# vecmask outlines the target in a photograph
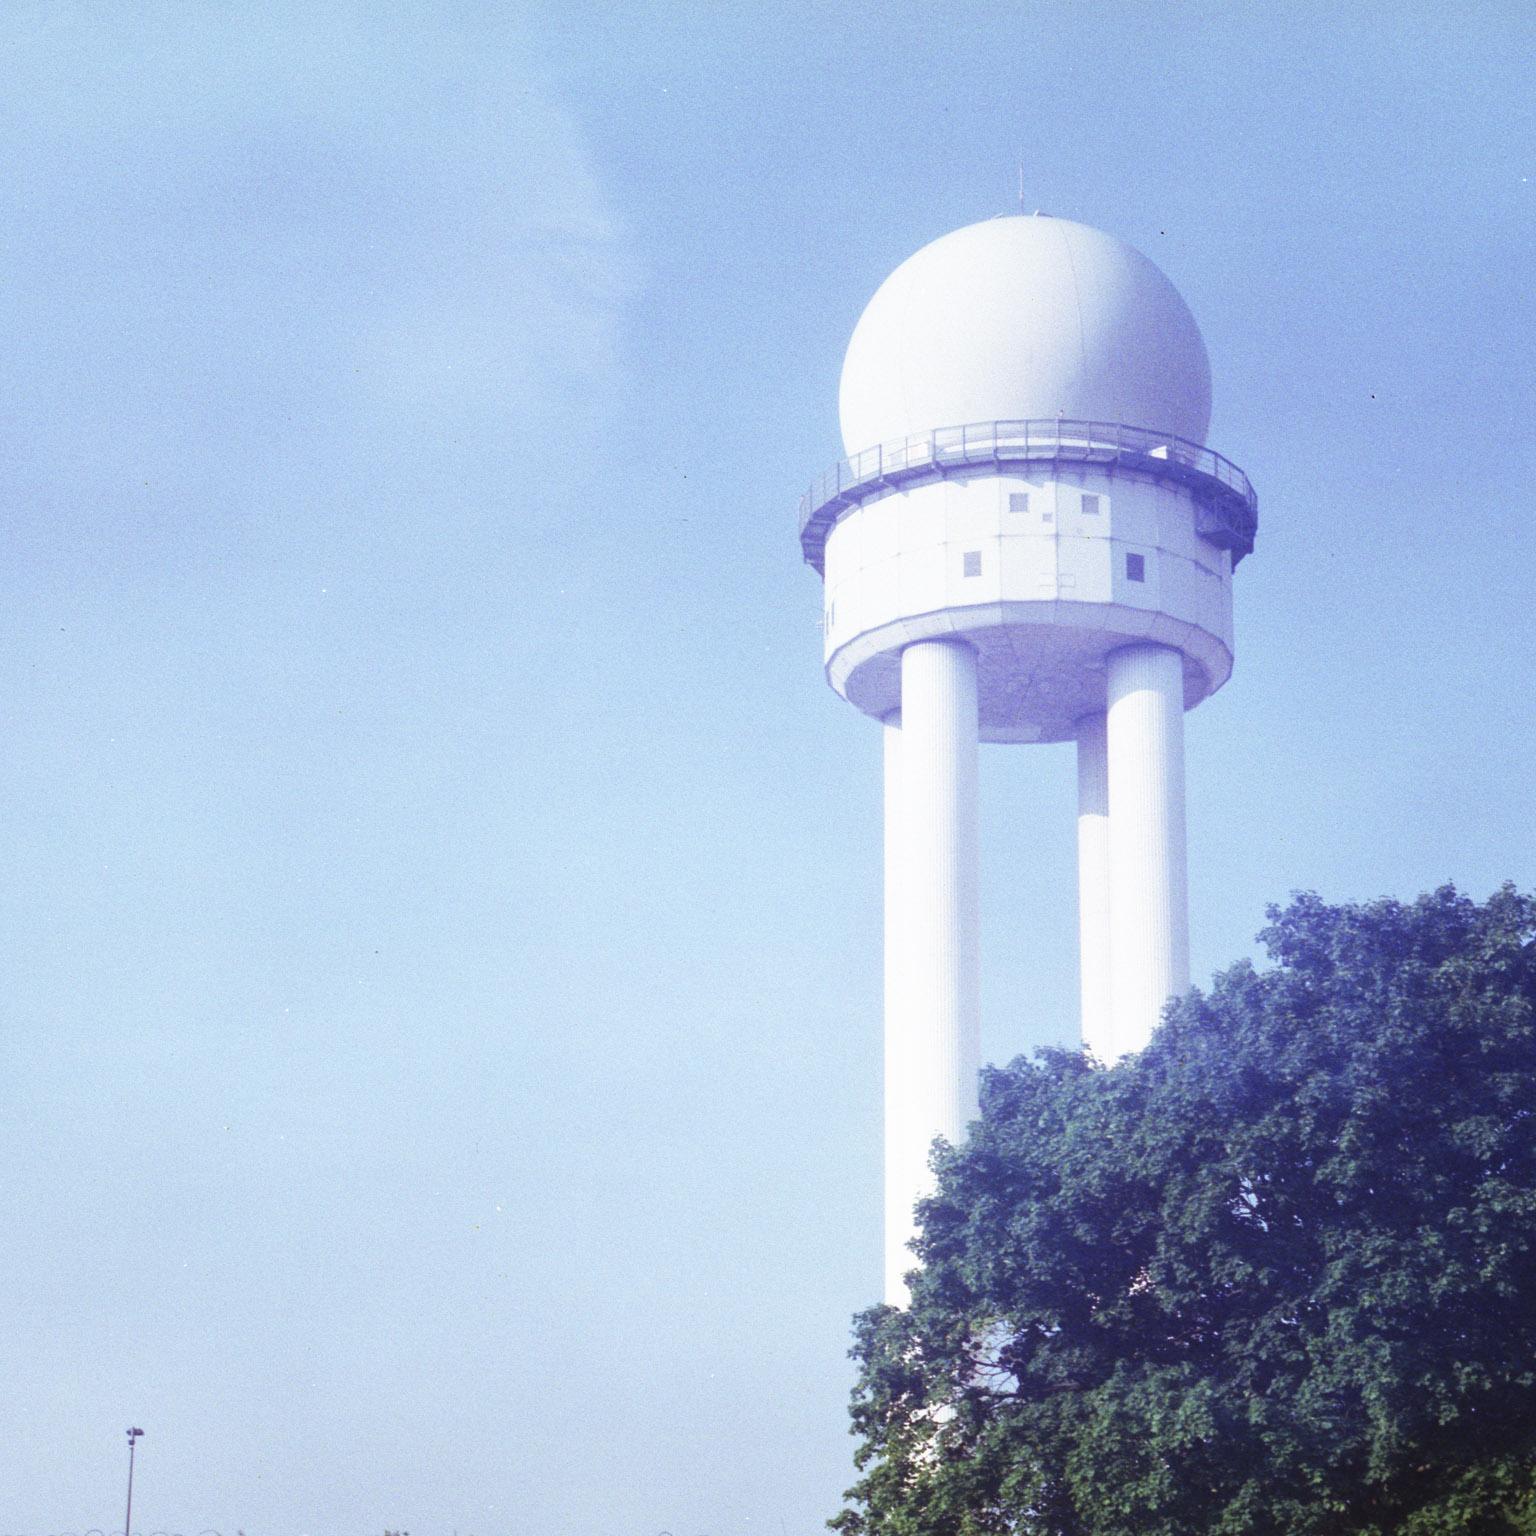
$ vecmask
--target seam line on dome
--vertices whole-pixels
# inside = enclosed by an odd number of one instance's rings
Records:
[[[1079,337],[1079,364],[1077,387],[1081,389],[1087,373],[1086,362],[1086,340],[1080,296],[1080,286],[1070,239],[1064,221],[1054,221],[1063,244],[1071,273],[1074,308],[1077,317]]]

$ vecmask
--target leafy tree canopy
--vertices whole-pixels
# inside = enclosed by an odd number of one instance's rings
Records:
[[[854,1421],[861,1477],[832,1526],[848,1536],[1452,1536],[1536,1531],[1536,901],[1506,887],[1481,906],[1447,887],[1413,902],[1330,907],[1309,894],[1268,915],[1269,970],[1241,963],[1172,1006],[1148,1050],[1109,1069],[1062,1051],[985,1073],[980,1117],[964,1147],[937,1151],[938,1192],[923,1204],[910,1309],[874,1308],[856,1319]]]

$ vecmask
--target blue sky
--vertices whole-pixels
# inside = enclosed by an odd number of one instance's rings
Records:
[[[1536,179],[1528,6],[1063,4],[12,5],[0,20],[0,304],[4,880],[1,924],[6,1392],[0,1404],[0,1532],[34,1536],[120,1523],[124,1425],[144,1425],[135,1529],[284,1535],[788,1536],[817,1529],[849,1480],[847,1318],[879,1293],[879,738],[819,678],[817,585],[793,538],[797,495],[837,454],[836,375],[860,307],[899,260],[951,227],[1013,209],[1020,158],[1028,203],[1129,238],[1167,270],[1203,326],[1216,380],[1212,445],[1247,469],[1261,494],[1260,549],[1238,574],[1236,677],[1188,722],[1195,975],[1249,953],[1266,903],[1302,886],[1339,899],[1536,880],[1532,806]],[[997,1060],[1071,1034],[1075,1009],[1071,750],[984,752],[986,1055]]]

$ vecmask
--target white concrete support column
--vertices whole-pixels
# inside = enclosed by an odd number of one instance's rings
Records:
[[[1112,980],[1110,938],[1110,838],[1106,714],[1096,712],[1077,721],[1078,853],[1079,935],[1081,1032],[1083,1045],[1101,1059],[1112,1059]]]
[[[906,945],[903,927],[903,899],[909,880],[903,855],[905,819],[901,773],[902,732],[900,710],[884,719],[884,1253],[884,1295],[897,1305],[906,1299],[901,1275],[913,1262],[903,1245],[910,1235],[912,1171],[906,1166],[911,1150],[902,1142],[901,1129],[910,1095],[908,1084],[911,1052],[909,1021],[905,1003],[909,990],[905,980]]]
[[[1107,1061],[1145,1047],[1168,999],[1187,990],[1189,979],[1183,723],[1183,667],[1180,652],[1165,646],[1145,643],[1112,652],[1108,659],[1107,757],[1110,822],[1111,953],[1113,958],[1112,1021],[1101,1056]]]
[[[975,652],[961,641],[923,641],[902,651],[902,704],[895,794],[887,804],[887,942],[898,946],[896,965],[887,964],[886,1032],[887,1064],[885,1295],[890,1303],[903,1306],[908,1298],[903,1276],[916,1262],[907,1245],[915,1229],[913,1206],[933,1186],[927,1158],[935,1136],[958,1143],[976,1112],[980,1048],[978,754],[979,733]],[[891,758],[887,756],[888,794],[891,786]]]

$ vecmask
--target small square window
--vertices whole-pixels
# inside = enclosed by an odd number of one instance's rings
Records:
[[[1098,515],[1100,511],[1100,496],[1096,494],[1084,494],[1081,498],[1081,511],[1083,515]]]
[[[1145,557],[1138,553],[1127,553],[1126,558],[1126,575],[1128,580],[1135,582],[1145,582]]]
[[[1008,507],[1009,512],[1013,514],[1028,514],[1030,507],[1030,497],[1028,492],[1017,492],[1009,494]]]
[[[981,576],[981,551],[968,551],[963,553],[963,576],[968,578]]]

